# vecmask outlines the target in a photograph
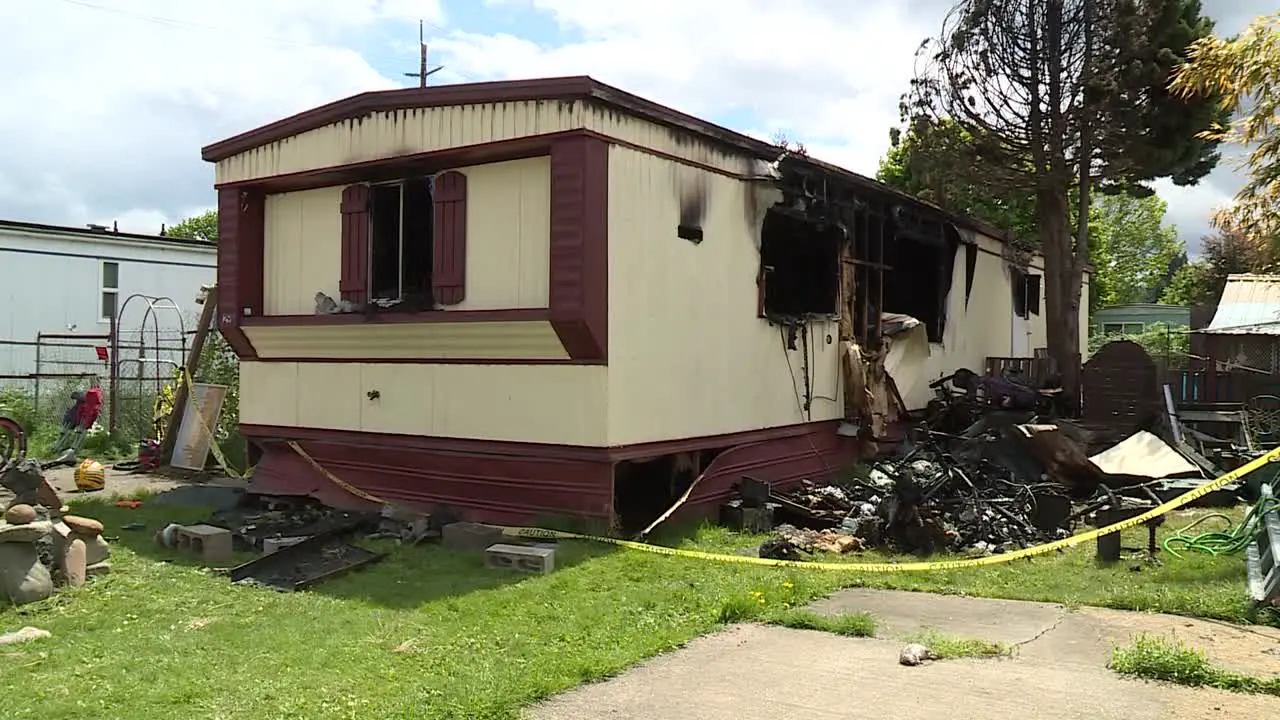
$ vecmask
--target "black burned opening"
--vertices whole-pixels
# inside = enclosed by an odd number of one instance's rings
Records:
[[[840,247],[845,237],[843,230],[837,226],[812,220],[773,208],[766,212],[761,231],[761,274],[763,293],[763,308],[765,316],[794,318],[810,315],[831,315],[838,312]]]
[[[676,503],[722,450],[711,449],[694,452],[668,455],[645,461],[621,461],[614,466],[613,521],[615,530],[626,536],[632,536],[643,531]]]
[[[1014,314],[1019,317],[1027,318],[1031,315],[1040,315],[1041,278],[1039,274],[1025,272],[1017,268],[1011,268]]]
[[[431,286],[433,243],[433,212],[431,178],[413,178],[373,186],[370,213],[369,273],[368,280],[372,299],[398,300],[408,295],[427,295]]]
[[[954,230],[937,235],[920,235],[901,233],[886,248],[886,261],[891,270],[885,274],[884,303],[887,311],[909,315],[925,324],[929,342],[942,342],[946,325],[946,309],[958,246],[957,238],[950,237]]]

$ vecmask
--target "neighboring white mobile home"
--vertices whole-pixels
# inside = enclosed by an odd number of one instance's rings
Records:
[[[37,338],[45,338],[40,366],[42,374],[91,368],[95,357],[92,345],[116,328],[125,346],[143,339],[150,343],[157,334],[180,345],[182,329],[193,330],[201,308],[195,301],[201,287],[216,281],[217,248],[213,244],[167,237],[120,232],[100,226],[77,228],[0,220],[0,375],[25,375],[37,372]],[[148,306],[155,306],[151,317],[147,317]]]

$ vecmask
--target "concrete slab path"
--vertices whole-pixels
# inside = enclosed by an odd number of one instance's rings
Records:
[[[612,680],[574,690],[528,711],[528,717],[540,720],[744,720],[781,718],[915,720],[923,718],[963,718],[967,720],[1097,720],[1108,716],[1133,720],[1229,718],[1280,711],[1280,699],[1128,680],[1105,669],[1112,646],[1142,632],[1173,634],[1206,651],[1215,662],[1257,674],[1280,673],[1280,657],[1269,652],[1280,646],[1280,631],[1204,622],[1169,616],[1088,609],[1072,610],[1057,605],[886,591],[848,590],[811,606],[818,613],[870,612],[878,619],[879,639],[844,638],[823,633],[744,624],[695,641],[683,649],[644,664]],[[939,661],[918,667],[902,667],[897,661],[904,637],[929,629],[952,636],[1001,642],[1016,648],[1013,658]]]

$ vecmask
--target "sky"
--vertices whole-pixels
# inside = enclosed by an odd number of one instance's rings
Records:
[[[741,131],[766,138],[779,131],[805,144],[813,156],[873,176],[898,118],[898,99],[912,77],[915,51],[924,38],[937,35],[950,0],[645,0],[137,0],[4,0],[0,8],[0,155],[0,219],[67,225],[117,222],[122,231],[149,233],[214,206],[213,167],[200,159],[200,147],[285,116],[354,93],[416,84],[418,24],[424,20],[432,65],[443,65],[432,83],[589,74],[596,79]],[[1195,188],[1177,188],[1163,181],[1156,188],[1169,205],[1169,218],[1194,252],[1213,208],[1228,202],[1240,184],[1238,170],[1225,162]],[[1274,7],[1263,0],[1204,0],[1206,11],[1228,35]]]

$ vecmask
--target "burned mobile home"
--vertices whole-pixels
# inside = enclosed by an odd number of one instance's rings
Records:
[[[892,373],[903,404],[923,407],[931,380],[962,366],[981,368],[988,356],[1029,355],[1044,343],[1039,258],[1018,257],[983,226],[948,214],[865,178],[695,118],[581,76],[369,92],[313,109],[206,147],[202,156],[216,165],[220,223],[220,328],[241,357],[241,428],[260,456],[254,483],[263,492],[311,494],[338,506],[363,503],[329,476],[379,497],[428,508],[445,505],[467,519],[516,523],[569,515],[636,528],[662,511],[699,476],[687,507],[714,510],[744,473],[784,485],[844,467],[869,448],[840,426],[881,433],[902,404],[885,380]]]

